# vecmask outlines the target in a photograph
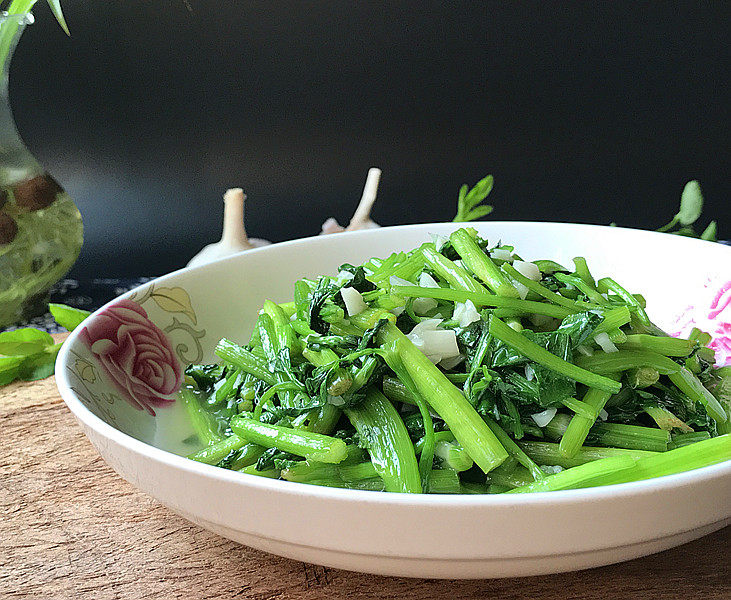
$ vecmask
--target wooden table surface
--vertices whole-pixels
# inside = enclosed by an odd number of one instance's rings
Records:
[[[731,527],[675,549],[626,563],[574,573],[516,579],[469,581],[442,581],[379,577],[320,567],[273,556],[238,545],[187,522],[121,479],[101,460],[61,400],[52,378],[32,383],[17,383],[0,389],[0,598],[125,600],[179,598],[188,600],[236,598],[246,600],[405,598],[432,599],[485,598],[534,599],[657,599],[710,600],[731,598],[728,554]]]

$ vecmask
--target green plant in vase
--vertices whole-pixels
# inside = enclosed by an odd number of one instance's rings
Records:
[[[0,14],[0,64],[2,68],[2,78],[0,82],[0,328],[45,311],[50,287],[68,271],[78,256],[83,240],[83,229],[80,213],[72,200],[58,183],[45,171],[23,144],[14,122],[8,95],[8,81],[10,61],[16,45],[26,26],[34,22],[30,11],[37,0],[12,0]],[[64,30],[68,32],[58,0],[46,0]]]

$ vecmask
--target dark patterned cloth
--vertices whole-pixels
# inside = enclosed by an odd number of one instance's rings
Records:
[[[51,302],[65,304],[77,308],[92,311],[100,307],[116,297],[136,287],[153,279],[153,277],[138,277],[140,278],[120,279],[106,278],[77,280],[73,279],[64,279],[57,283],[51,290]],[[46,314],[9,328],[10,330],[22,327],[32,327],[52,333],[62,332],[66,330],[57,325],[50,313]]]

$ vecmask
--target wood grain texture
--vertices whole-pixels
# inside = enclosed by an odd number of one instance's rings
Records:
[[[364,575],[309,565],[269,555],[230,542],[189,523],[130,486],[107,467],[84,436],[58,395],[53,379],[12,385],[0,390],[0,598],[134,600],[157,598],[270,600],[340,598],[355,600],[370,598],[469,599],[495,598],[560,600],[606,598],[622,600],[641,598],[724,600],[730,597],[728,555],[731,527],[676,549],[627,563],[575,573],[519,579],[472,581],[433,581]]]

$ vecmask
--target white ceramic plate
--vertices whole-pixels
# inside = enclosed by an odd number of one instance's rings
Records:
[[[441,496],[394,494],[335,489],[264,479],[196,463],[173,454],[185,452],[185,420],[178,406],[155,400],[179,384],[181,366],[189,362],[213,361],[212,349],[222,336],[243,342],[247,338],[264,298],[286,301],[292,298],[292,283],[300,277],[335,272],[340,264],[412,248],[429,239],[428,233],[450,234],[455,224],[430,224],[387,228],[299,240],[254,250],[205,266],[173,272],[122,297],[93,314],[82,329],[73,333],[59,355],[56,372],[60,393],[99,453],[122,477],[193,522],[238,542],[283,556],[339,568],[391,575],[449,578],[503,577],[558,572],[607,564],[663,550],[719,529],[731,521],[731,461],[691,472],[640,482],[583,490],[507,496]],[[668,326],[678,311],[692,302],[707,278],[729,273],[731,248],[676,236],[608,227],[544,223],[491,222],[473,224],[484,238],[512,243],[524,259],[550,258],[567,265],[575,255],[585,256],[595,276],[611,275],[629,289],[646,295],[650,316],[661,326]],[[156,372],[126,373],[132,355],[150,351]],[[117,351],[105,354],[105,338],[116,336]]]

